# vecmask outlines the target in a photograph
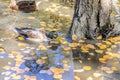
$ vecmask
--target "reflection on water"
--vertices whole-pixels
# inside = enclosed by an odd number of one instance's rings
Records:
[[[52,45],[36,43],[31,43],[19,41],[16,38],[17,36],[18,35],[13,32],[13,28],[16,27],[32,27],[40,29],[47,31],[51,31],[53,30],[61,32],[60,35],[60,37],[64,37],[62,39],[62,41],[64,41],[65,31],[67,31],[67,27],[66,29],[65,26],[69,26],[70,22],[71,22],[69,18],[61,17],[58,16],[51,13],[46,13],[42,11],[36,11],[32,13],[24,13],[19,11],[14,14],[14,13],[10,12],[12,11],[8,8],[7,8],[9,1],[7,0],[2,0],[0,3],[0,47],[0,79],[3,80],[56,80],[60,79],[67,80],[73,80],[73,66],[71,53],[70,49],[68,50],[64,50],[65,48],[69,48],[67,43],[60,45],[52,47],[51,48]]]

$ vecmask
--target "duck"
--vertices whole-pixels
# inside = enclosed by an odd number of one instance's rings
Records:
[[[20,28],[16,27],[12,30],[14,30],[14,32],[18,34],[17,40],[18,38],[18,40],[22,40],[25,41],[23,40],[34,42],[47,42],[54,41],[55,40],[59,42],[57,43],[62,43],[62,41],[58,35],[58,32],[54,31],[46,32],[43,30],[38,29],[34,28]]]
[[[32,0],[34,1],[29,0],[31,1],[22,1],[16,2],[16,0],[10,0],[10,3],[8,7],[12,9],[13,10],[18,11],[19,10],[27,13],[35,11],[38,9],[38,5],[42,2],[41,1],[35,2],[37,1]]]

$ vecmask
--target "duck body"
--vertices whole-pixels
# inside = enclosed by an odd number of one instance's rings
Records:
[[[30,28],[14,28],[14,31],[19,35],[24,37],[24,39],[29,41],[36,42],[48,42],[49,41],[47,37],[45,32],[41,30]]]
[[[37,2],[33,0],[34,1],[28,1],[30,0],[16,2],[16,0],[10,0],[10,2],[9,7],[13,10],[17,10],[15,11],[19,10],[27,13],[31,12],[36,11],[38,6],[40,2],[41,1]]]

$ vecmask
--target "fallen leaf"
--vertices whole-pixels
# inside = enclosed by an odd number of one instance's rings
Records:
[[[0,48],[0,53],[5,53],[5,52],[4,48]]]
[[[54,76],[53,77],[57,79],[62,79],[62,75],[58,74],[54,74]]]
[[[91,66],[84,66],[83,69],[86,70],[91,70],[92,69]]]
[[[96,50],[94,51],[101,54],[105,51],[102,50]]]
[[[69,46],[72,47],[77,47],[78,45],[78,43],[69,43]]]
[[[102,58],[99,58],[99,62],[104,63],[106,63],[106,59]]]
[[[72,36],[72,40],[75,41],[77,40],[77,37],[74,33]]]
[[[109,74],[111,74],[115,71],[111,70],[106,70],[105,72]]]
[[[80,77],[76,76],[75,75],[75,80],[80,80]]]
[[[35,17],[33,16],[29,16],[28,19],[35,19]]]
[[[89,77],[85,80],[93,80],[93,78],[91,77]]]
[[[81,51],[84,52],[88,52],[89,48],[85,45],[84,45],[82,46],[81,47]]]
[[[86,46],[91,49],[95,49],[95,46],[91,44],[87,44]]]
[[[96,72],[92,74],[94,75],[92,76],[97,77],[99,77],[103,74],[99,73]]]
[[[40,24],[41,26],[46,27],[46,22],[40,22]]]

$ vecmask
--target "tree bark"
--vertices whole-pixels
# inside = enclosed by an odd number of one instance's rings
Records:
[[[110,18],[110,14],[112,11],[112,4],[111,6],[112,1],[110,0],[76,0],[75,8],[74,10],[74,14],[71,26],[69,30],[69,36],[71,37],[73,34],[76,35],[78,40],[83,38],[92,39],[97,39],[95,38],[99,35],[102,35],[104,39],[105,37],[106,39],[106,37],[109,33],[111,29],[112,28],[108,25],[111,23]]]

